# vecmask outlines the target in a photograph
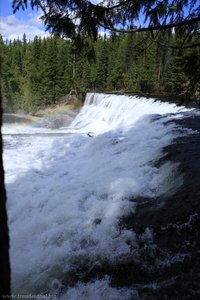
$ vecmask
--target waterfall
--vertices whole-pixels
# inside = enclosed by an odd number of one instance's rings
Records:
[[[119,289],[111,287],[109,275],[101,279],[94,278],[85,285],[81,280],[97,266],[122,264],[128,261],[135,261],[139,260],[138,244],[134,232],[127,228],[120,227],[120,220],[134,213],[137,203],[142,199],[153,199],[174,193],[182,185],[182,177],[178,170],[178,165],[169,161],[163,163],[158,163],[164,155],[163,148],[170,144],[179,136],[190,134],[189,130],[177,126],[175,120],[193,113],[184,107],[179,107],[174,104],[147,99],[142,97],[88,93],[84,106],[69,127],[62,127],[56,130],[59,135],[50,135],[53,130],[44,128],[45,136],[35,134],[44,130],[35,126],[26,126],[25,131],[30,134],[22,137],[12,134],[9,140],[9,146],[4,148],[4,161],[6,173],[6,186],[8,198],[8,209],[11,244],[12,288],[14,294],[50,294],[58,297],[63,295],[63,299],[91,299],[95,295],[99,300],[103,292],[103,299],[131,299],[136,291],[128,289]],[[94,132],[94,137],[88,137],[87,132]]]
[[[128,129],[134,125],[138,121],[145,116],[149,115],[153,115],[176,114],[186,111],[185,107],[179,107],[174,104],[167,103],[163,103],[152,98],[146,99],[148,98],[133,96],[118,95],[106,94],[100,94],[88,93],[86,97],[85,104],[83,108],[80,113],[72,123],[71,126],[77,129],[84,130],[93,131],[97,134],[116,129]]]

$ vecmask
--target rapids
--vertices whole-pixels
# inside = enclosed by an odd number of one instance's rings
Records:
[[[159,163],[166,155],[163,149],[173,143],[177,138],[191,135],[196,132],[177,124],[177,121],[194,115],[195,111],[170,103],[140,97],[89,93],[86,98],[84,106],[69,126],[64,126],[57,128],[47,128],[41,124],[3,124],[4,140],[4,159],[6,187],[7,191],[9,223],[11,246],[12,288],[13,294],[49,295],[59,299],[103,299],[140,299],[136,286],[120,287],[112,285],[112,275],[105,272],[90,276],[95,268],[102,268],[109,265],[114,269],[118,264],[137,263],[140,259],[140,250],[136,234],[132,229],[120,225],[121,220],[134,213],[138,204],[145,199],[150,201],[171,196],[179,190],[183,183],[183,177],[179,169],[179,163],[168,160]],[[144,243],[152,239],[152,232],[148,228],[141,238]],[[94,137],[88,137],[87,132],[94,132]]]

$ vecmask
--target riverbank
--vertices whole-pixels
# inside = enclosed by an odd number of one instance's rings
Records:
[[[78,95],[75,91],[74,94],[69,94],[61,98],[57,103],[53,104],[50,105],[42,109],[39,109],[35,114],[34,112],[34,117],[46,117],[58,114],[60,114],[71,111],[75,111],[80,110],[81,106],[82,107],[84,101],[82,95]]]
[[[48,105],[47,107],[39,109],[35,113],[27,112],[23,111],[23,110],[11,113],[4,113],[3,116],[4,121],[8,122],[12,121],[13,122],[22,122],[33,123],[41,120],[45,118],[47,119],[59,115],[59,116],[64,115],[66,119],[67,116],[69,120],[69,121],[78,113],[83,103],[82,99],[79,97],[75,95],[67,95],[60,99],[60,101],[54,104]]]

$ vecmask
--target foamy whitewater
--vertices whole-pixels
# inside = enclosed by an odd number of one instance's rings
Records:
[[[177,127],[174,120],[178,118],[182,118],[194,112],[189,111],[184,107],[179,107],[174,104],[164,103],[150,99],[128,96],[121,96],[91,93],[87,95],[84,106],[69,127],[64,127],[54,130],[42,127],[41,123],[32,125],[18,124],[4,124],[3,130],[4,136],[4,162],[6,173],[6,179],[11,247],[12,285],[13,294],[51,294],[60,299],[79,299],[84,300],[103,299],[138,299],[137,291],[133,288],[125,288],[119,289],[111,285],[109,276],[100,279],[95,278],[87,283],[81,282],[81,277],[97,265],[108,263],[114,265],[120,262],[139,259],[138,247],[135,237],[135,233],[128,229],[119,227],[119,220],[134,211],[136,203],[140,198],[153,198],[175,192],[182,185],[182,178],[178,171],[178,165],[171,162],[164,163],[159,167],[155,164],[164,155],[163,148],[173,142],[176,137],[192,133],[189,130]],[[88,137],[87,132],[94,132],[94,137]],[[76,276],[71,274],[76,274],[80,280],[76,281]]]

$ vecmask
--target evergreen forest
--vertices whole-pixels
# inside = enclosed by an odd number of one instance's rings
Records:
[[[157,37],[157,44],[152,40],[150,34],[141,32],[133,34],[132,33],[124,34],[100,35],[95,42],[90,38],[85,38],[81,46],[77,47],[70,39],[65,39],[55,35],[47,38],[35,37],[33,41],[28,41],[24,33],[23,40],[5,41],[0,38],[1,64],[1,92],[4,111],[9,112],[15,112],[21,110],[34,113],[40,108],[57,103],[65,95],[73,89],[83,93],[90,91],[141,93],[151,95],[164,95],[181,97],[189,101],[198,97],[200,88],[199,80],[200,76],[200,47],[194,47],[182,49],[175,46],[184,37],[169,31]]]

